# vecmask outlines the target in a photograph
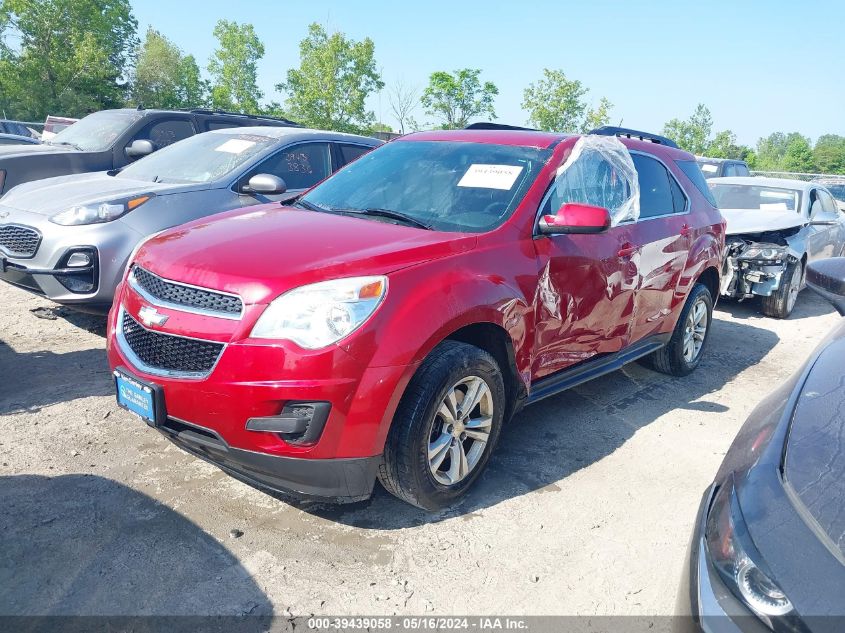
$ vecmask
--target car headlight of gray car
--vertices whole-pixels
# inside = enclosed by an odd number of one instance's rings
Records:
[[[740,253],[739,259],[745,261],[750,260],[767,264],[778,264],[787,260],[789,253],[789,248],[786,246],[765,244],[767,245],[751,245]]]
[[[76,205],[51,217],[50,221],[59,225],[68,226],[84,225],[109,222],[117,219],[151,199],[152,195],[141,195],[126,200],[86,205]]]
[[[711,561],[730,590],[762,620],[771,625],[772,620],[789,615],[793,610],[793,605],[769,573],[761,568],[762,563],[749,536],[736,495],[732,476],[718,490],[709,511],[705,535],[708,553]]]

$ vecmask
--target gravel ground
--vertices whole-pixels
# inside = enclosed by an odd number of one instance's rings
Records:
[[[676,380],[634,365],[526,409],[504,432],[490,467],[465,502],[434,516],[406,506],[379,489],[370,502],[346,507],[295,507],[235,481],[213,467],[178,450],[136,418],[116,407],[104,352],[104,319],[75,314],[5,285],[0,288],[0,614],[329,614],[333,615],[390,614],[670,614],[673,610],[684,556],[696,508],[735,433],[755,404],[799,365],[838,318],[827,304],[805,291],[790,321],[762,318],[750,304],[721,304],[705,358],[694,375]]]

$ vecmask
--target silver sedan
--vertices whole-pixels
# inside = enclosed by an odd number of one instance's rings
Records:
[[[0,279],[60,303],[95,311],[108,310],[133,248],[143,239],[167,228],[231,209],[295,197],[352,160],[382,143],[375,138],[297,128],[275,127],[225,128],[184,139],[117,171],[57,177],[18,185],[0,198]]]

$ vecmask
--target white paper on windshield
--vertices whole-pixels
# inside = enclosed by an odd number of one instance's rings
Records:
[[[700,169],[704,172],[709,173],[714,173],[718,172],[718,167],[717,165],[709,164],[702,164]]]
[[[468,187],[494,189],[506,190],[510,190],[523,168],[522,166],[479,164],[472,164],[458,183],[458,187]]]
[[[785,211],[789,210],[786,203],[782,202],[778,203],[761,203],[759,206],[760,210],[780,210]]]
[[[219,152],[225,152],[235,154],[239,154],[251,147],[256,143],[256,142],[242,139],[230,139],[214,149]]]

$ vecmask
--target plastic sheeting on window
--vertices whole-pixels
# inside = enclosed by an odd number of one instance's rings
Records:
[[[556,188],[555,197],[560,205],[569,202],[578,202],[607,208],[610,212],[613,226],[628,220],[636,221],[639,216],[639,185],[636,169],[625,145],[615,136],[584,135],[576,143],[566,162],[558,168],[555,184]]]

